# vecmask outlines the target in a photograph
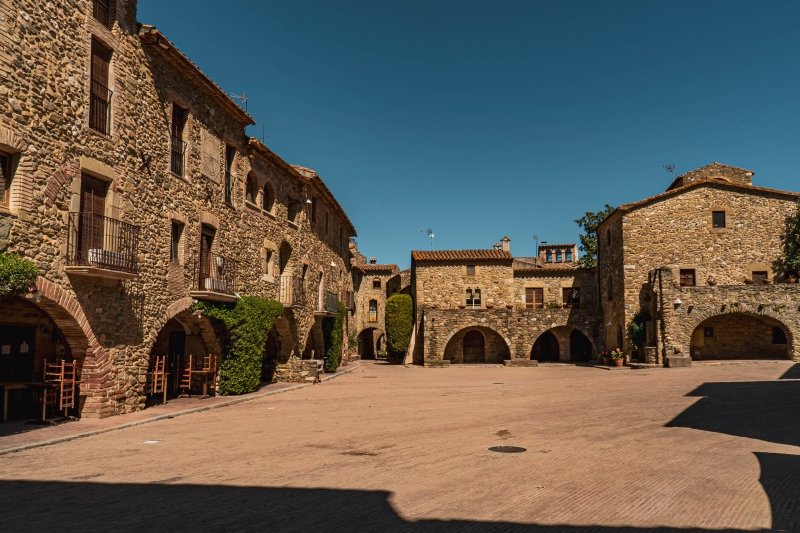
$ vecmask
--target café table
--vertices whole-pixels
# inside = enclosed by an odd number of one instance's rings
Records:
[[[27,384],[20,382],[0,382],[0,385],[3,389],[3,423],[7,423],[8,413],[8,390],[18,390],[27,389]]]

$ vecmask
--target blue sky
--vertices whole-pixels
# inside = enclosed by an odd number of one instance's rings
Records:
[[[436,249],[486,248],[508,234],[514,255],[534,254],[533,234],[548,242],[576,242],[579,229],[573,220],[606,204],[618,205],[663,191],[671,180],[661,166],[674,162],[678,174],[716,161],[757,171],[754,184],[799,191],[800,96],[800,2],[680,1],[551,2],[521,1],[311,1],[230,3],[227,10],[211,0],[139,0],[139,21],[157,26],[227,92],[248,94],[250,114],[260,123],[247,131],[260,137],[263,123],[268,145],[286,161],[316,169],[348,212],[357,229],[359,249],[367,255],[408,267],[411,249],[430,248],[424,229],[434,229]]]

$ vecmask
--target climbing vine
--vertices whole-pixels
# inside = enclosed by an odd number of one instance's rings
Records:
[[[224,395],[244,394],[257,390],[261,376],[262,361],[267,335],[275,319],[283,314],[283,305],[276,301],[261,297],[243,296],[232,303],[198,302],[193,306],[192,310],[202,309],[210,321],[221,343],[223,359],[219,375],[219,394]]]
[[[341,350],[344,332],[344,324],[346,316],[346,308],[342,302],[337,302],[337,312],[330,337],[331,341],[328,350],[324,368],[326,372],[335,372],[339,366],[341,361]]]
[[[632,319],[629,323],[626,329],[626,336],[628,341],[633,348],[638,350],[642,348],[646,342],[646,324],[652,318],[646,309],[641,309]]]
[[[19,296],[27,293],[35,287],[39,272],[37,266],[32,262],[13,254],[0,253],[0,298],[12,296]]]

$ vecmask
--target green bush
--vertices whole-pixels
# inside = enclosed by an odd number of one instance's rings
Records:
[[[386,343],[387,352],[391,360],[396,360],[403,356],[408,349],[413,328],[413,302],[411,296],[404,294],[395,294],[387,299],[385,311]]]
[[[346,316],[346,308],[342,302],[337,302],[337,312],[331,334],[331,341],[328,349],[324,367],[326,372],[335,372],[339,366],[341,361],[341,350],[344,332],[344,324]]]
[[[262,361],[267,335],[275,319],[283,314],[283,305],[276,301],[260,297],[244,296],[231,303],[197,302],[192,309],[202,309],[211,322],[222,346],[223,361],[220,368],[219,379],[219,394],[224,395],[244,394],[257,390],[261,379]]]
[[[0,298],[12,296],[17,296],[26,294],[34,288],[39,274],[37,266],[33,263],[23,258],[12,254],[0,253]]]
[[[641,349],[646,342],[646,324],[651,318],[650,314],[646,310],[642,309],[631,320],[626,329],[626,336],[631,346],[635,349]]]

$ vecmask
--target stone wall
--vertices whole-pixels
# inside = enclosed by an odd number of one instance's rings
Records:
[[[376,353],[379,348],[378,343],[385,334],[385,310],[387,298],[393,294],[399,292],[400,286],[399,270],[397,265],[391,264],[384,265],[376,264],[363,264],[354,266],[353,274],[355,291],[355,307],[352,319],[354,326],[353,331],[360,335],[359,344],[357,351],[359,357],[366,353],[367,355]],[[377,318],[375,322],[370,322],[369,306],[371,301],[375,301],[377,305]],[[377,288],[373,285],[376,281],[380,284]],[[371,344],[371,351],[364,344]]]

